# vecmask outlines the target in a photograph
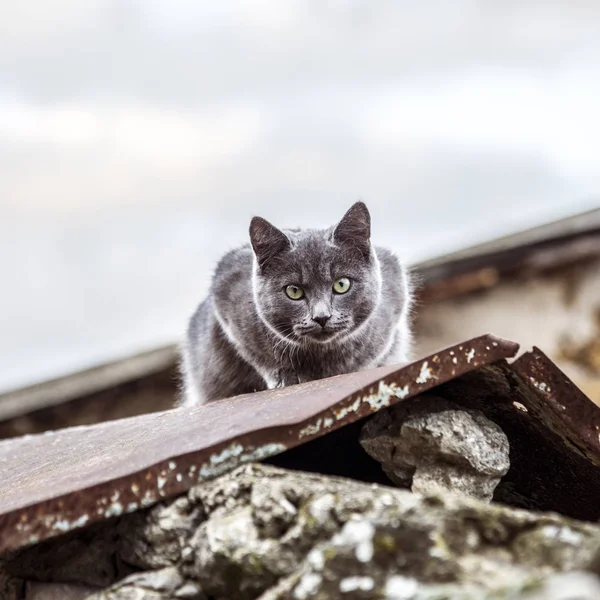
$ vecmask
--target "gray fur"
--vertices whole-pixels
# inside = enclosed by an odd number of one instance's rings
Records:
[[[253,219],[250,228],[251,243],[227,253],[217,265],[209,295],[192,316],[182,354],[184,379],[182,405],[199,404],[244,393],[284,386],[383,365],[401,363],[407,361],[411,340],[409,317],[411,302],[411,289],[409,274],[389,250],[373,246],[370,241],[370,216],[365,204],[355,203],[337,225],[325,230],[279,230],[265,220],[257,217]],[[346,294],[335,294],[331,286],[338,277],[348,277],[352,285]],[[300,300],[292,300],[285,294],[285,287],[292,284],[302,286],[306,296]]]

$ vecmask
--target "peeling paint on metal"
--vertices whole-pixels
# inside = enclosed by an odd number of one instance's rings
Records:
[[[243,446],[239,444],[233,444],[216,455],[212,456],[208,463],[204,463],[199,470],[197,480],[203,480],[210,479],[236,467],[240,464],[264,459],[265,458],[284,451],[288,448],[285,445],[277,443],[270,443],[254,448],[245,450]]]
[[[390,400],[393,394],[393,389],[382,381],[379,384],[377,392],[372,394],[367,395],[360,398],[361,402],[369,404],[371,411],[375,412],[379,410],[383,407],[389,406]]]
[[[211,465],[217,465],[241,454],[244,449],[241,445],[237,443],[233,443],[228,447],[224,449],[219,453],[211,456],[209,460]]]
[[[86,514],[75,520],[71,522],[67,520],[57,520],[52,526],[53,529],[63,532],[67,532],[71,530],[76,528],[81,527],[87,523],[90,517]]]
[[[316,422],[316,423],[308,425],[299,432],[298,437],[300,440],[304,437],[317,434],[320,431],[323,421],[320,417]]]
[[[428,361],[423,361],[419,375],[416,380],[415,380],[417,384],[423,384],[427,382],[432,376],[431,370],[428,365]]]
[[[402,399],[408,396],[410,392],[409,384],[400,387],[394,382],[387,384],[382,379],[379,383],[376,391],[370,388],[368,394],[358,397],[348,406],[342,408],[334,412],[335,419],[339,421],[344,419],[348,414],[358,412],[360,408],[363,404],[368,404],[372,413],[390,405],[390,401],[392,397]],[[333,423],[333,419],[325,419],[324,422],[329,428]]]
[[[156,496],[149,491],[147,491],[140,501],[140,505],[143,507],[146,507],[151,505],[155,503],[157,499]]]
[[[215,454],[211,455],[208,462],[203,464],[199,470],[197,476],[198,480],[205,480],[219,475],[235,467],[240,462],[236,459],[242,454],[244,450],[243,446],[238,443],[234,443]]]
[[[552,391],[550,387],[547,383],[537,381],[534,377],[530,377],[529,379],[534,387],[542,392],[546,393],[550,393]]]
[[[391,397],[395,397],[402,399],[409,395],[409,386],[406,385],[401,388],[394,383],[386,384],[383,380],[379,384],[377,393],[364,397],[363,400],[369,404],[372,411],[376,411],[383,407],[389,406]]]
[[[287,448],[284,444],[278,443],[269,443],[261,446],[247,453],[243,454],[240,458],[240,462],[251,462],[264,459],[287,450]]]
[[[360,407],[361,403],[361,399],[357,398],[352,404],[339,410],[334,412],[336,419],[339,420],[344,419],[348,414],[352,413],[357,412]]]
[[[117,502],[113,502],[106,510],[104,514],[105,518],[108,518],[114,516],[118,516],[122,514],[123,512],[123,507],[121,503]]]
[[[398,388],[395,393],[395,396],[400,399],[402,399],[406,398],[409,394],[410,392],[409,387],[410,386],[406,385],[401,388]]]
[[[356,388],[349,387],[336,398],[329,393],[320,396],[320,382],[313,382],[309,389],[300,387],[294,392],[304,404],[297,421],[288,422],[273,438],[266,435],[264,431],[274,425],[271,417],[265,430],[258,428],[240,436],[237,429],[247,426],[249,415],[269,413],[268,402],[281,403],[281,399],[268,397],[277,391],[254,395],[248,402],[251,408],[240,414],[232,427],[229,422],[225,430],[230,438],[205,447],[198,443],[188,455],[176,453],[181,449],[174,439],[168,454],[153,451],[159,446],[145,445],[145,452],[156,461],[141,467],[139,471],[126,473],[122,477],[100,481],[85,479],[85,470],[79,469],[88,488],[72,489],[64,485],[57,499],[42,497],[34,512],[29,506],[16,504],[13,508],[5,507],[5,523],[0,540],[0,546],[4,549],[17,547],[33,537],[44,539],[65,529],[81,527],[92,522],[151,506],[165,497],[181,493],[197,482],[213,478],[234,468],[240,464],[264,459],[298,445],[298,440],[320,436],[332,428],[341,426],[421,391],[439,381],[447,381],[458,373],[473,371],[476,354],[481,350],[481,362],[488,363],[515,354],[517,346],[511,342],[501,343],[502,348],[490,355],[483,353],[484,344],[500,346],[489,337],[482,337],[447,350],[441,351],[426,359],[393,371],[383,378],[368,373],[356,375]],[[63,454],[78,450],[78,436],[72,435],[66,439],[62,449]],[[111,447],[118,459],[122,433],[117,425],[112,425],[114,441]],[[228,406],[225,400],[206,409],[214,423],[220,423],[217,407]],[[33,443],[30,462],[34,464],[40,450]],[[124,420],[122,427],[136,429],[135,421]],[[85,450],[87,461],[98,459],[94,454]],[[115,471],[107,465],[109,476]],[[55,459],[55,465],[63,464]]]

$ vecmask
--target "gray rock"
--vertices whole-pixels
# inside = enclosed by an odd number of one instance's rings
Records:
[[[190,501],[186,495],[166,504],[160,504],[145,512],[135,514],[126,519],[122,519],[118,527],[120,541],[118,552],[121,559],[126,563],[144,569],[158,569],[174,565],[180,562],[189,536],[205,518],[204,508],[201,503]]]
[[[190,582],[186,582],[176,567],[167,567],[159,570],[132,574],[106,590],[90,595],[87,600],[170,600],[174,598],[186,598],[200,600],[205,598],[199,586]]]
[[[181,553],[179,568],[185,581],[196,582],[208,597],[271,600],[287,598],[455,598],[479,600],[488,596],[516,598],[552,573],[568,569],[585,569],[592,564],[600,543],[600,527],[576,522],[556,515],[543,515],[482,502],[457,495],[423,496],[403,490],[363,484],[343,479],[291,472],[254,464],[241,468],[209,484],[197,487],[188,494],[189,503],[201,507],[205,518],[180,547],[186,549],[187,561]],[[145,548],[152,539],[145,538]]]
[[[401,489],[365,484],[339,478],[287,471],[260,465],[246,465],[216,480],[193,488],[186,496],[144,512],[123,517],[120,522],[110,524],[119,543],[106,548],[114,562],[127,564],[130,559],[145,572],[126,575],[91,597],[95,600],[124,600],[178,598],[259,600],[352,598],[498,600],[540,600],[524,594],[542,591],[548,578],[563,571],[594,571],[600,546],[600,525],[577,522],[554,514],[539,514],[484,502],[454,494],[424,496]],[[583,590],[595,584],[583,574],[579,587]],[[80,574],[82,581],[90,578],[84,573]],[[58,549],[63,540],[53,541]],[[559,595],[551,600],[567,600]],[[107,531],[96,533],[107,538]]]
[[[580,572],[565,573],[553,574],[545,581],[541,583],[538,590],[528,592],[523,595],[522,600],[598,600],[600,597],[600,578],[590,573]]]
[[[391,481],[402,487],[410,487],[414,492],[427,493],[447,491],[490,501],[497,485],[510,468],[508,439],[499,427],[478,411],[462,409],[440,398],[433,396],[422,396],[411,402],[403,403],[377,413],[364,425],[359,442],[371,456],[380,462],[384,471]]]

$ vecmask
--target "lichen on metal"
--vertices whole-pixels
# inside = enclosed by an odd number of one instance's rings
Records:
[[[268,443],[270,444],[265,444],[243,454],[240,458],[240,462],[244,463],[263,460],[268,457],[277,454],[286,450],[288,446],[278,443]]]
[[[305,427],[301,429],[298,435],[299,439],[302,439],[303,437],[316,435],[321,430],[321,426],[323,423],[323,419],[319,418],[314,424],[310,424]],[[328,421],[332,422],[331,420]]]
[[[199,481],[211,479],[234,468],[239,465],[248,462],[257,461],[272,455],[286,450],[286,446],[282,444],[271,443],[256,448],[244,449],[244,446],[238,443],[234,443],[209,457],[209,460],[198,467],[197,480]]]
[[[427,382],[432,377],[431,370],[428,366],[428,362],[426,360],[422,365],[419,375],[415,381],[418,384],[423,384]]]
[[[348,424],[475,368],[480,364],[488,364],[514,355],[518,347],[514,342],[498,341],[492,336],[483,336],[458,347],[450,348],[404,366],[386,367],[220,401],[199,407],[182,408],[50,433],[51,443],[42,435],[0,442],[0,461],[5,487],[0,492],[0,552],[14,548],[105,519],[145,508],[161,500],[184,492],[192,486],[220,475],[242,464],[266,459]],[[469,363],[466,359],[463,347],[476,349],[477,359]],[[456,363],[451,359],[457,356],[462,359]],[[7,490],[20,490],[17,495]]]
[[[477,354],[476,344],[472,344],[467,352],[465,345],[460,345],[454,349],[449,349],[442,353],[438,353],[421,361],[417,361],[413,366],[419,365],[418,375],[413,380],[413,384],[409,381],[402,385],[385,377],[379,381],[376,388],[372,386],[360,394],[351,397],[349,401],[340,403],[339,408],[333,410],[325,416],[320,415],[313,420],[308,422],[298,433],[298,439],[304,439],[312,437],[331,429],[334,424],[342,422],[351,415],[360,415],[368,405],[368,412],[376,412],[382,408],[390,406],[394,398],[402,400],[410,396],[423,391],[437,382],[454,376],[458,373],[456,367],[459,363],[458,355],[464,356],[466,365],[474,367],[479,364],[475,358]],[[485,356],[494,348],[498,348],[498,341],[486,340],[484,357],[481,362],[486,363]],[[444,362],[440,359],[444,355]],[[452,365],[446,366],[450,361]]]
[[[362,406],[368,405],[371,412],[375,412],[384,407],[389,406],[392,398],[405,399],[409,394],[409,386],[407,385],[400,387],[394,382],[386,383],[386,380],[380,380],[377,386],[377,392],[371,388],[368,393],[359,396],[349,405],[334,412],[335,420],[340,421],[352,413],[357,413]],[[329,419],[328,423],[331,426],[336,421]]]

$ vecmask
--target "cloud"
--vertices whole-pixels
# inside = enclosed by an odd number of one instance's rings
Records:
[[[261,116],[259,111],[251,106],[226,106],[204,113],[179,113],[138,105],[123,104],[118,106],[62,105],[47,107],[12,101],[0,103],[0,146],[11,159],[0,168],[3,189],[0,204],[16,204],[22,209],[36,207],[43,210],[53,210],[60,207],[85,208],[95,199],[105,205],[144,202],[144,177],[150,182],[162,178],[166,185],[179,178],[183,184],[200,171],[209,171],[249,150],[255,143],[261,132]]]
[[[249,217],[258,213],[284,226],[331,224],[360,196],[372,207],[375,238],[413,261],[592,205],[600,188],[598,55],[600,4],[557,1],[451,2],[279,0],[206,2],[143,0],[53,0],[35,5],[5,2],[0,12],[0,272],[4,284],[1,303],[2,326],[0,388],[67,371],[180,336],[187,315],[206,290],[215,259],[228,248],[246,240]]]
[[[148,105],[192,108],[247,98],[264,98],[284,88],[299,90],[327,82],[347,85],[359,81],[364,85],[387,79],[424,76],[481,65],[550,69],[567,61],[573,62],[580,52],[589,60],[597,45],[597,29],[600,7],[593,3],[579,3],[566,11],[561,2],[472,2],[468,0],[431,5],[387,0],[378,3],[305,1],[209,2],[138,0],[125,2],[94,0],[82,6],[69,0],[55,0],[24,9],[19,3],[5,3],[0,16],[0,68],[5,86],[40,103],[73,101],[91,97],[102,100],[134,100]]]
[[[423,78],[418,86],[411,82],[391,84],[380,91],[368,111],[362,123],[363,136],[374,144],[444,147],[450,149],[485,154],[504,153],[516,156],[538,156],[564,176],[585,181],[600,188],[600,155],[597,151],[597,141],[600,137],[600,121],[597,117],[597,108],[600,97],[600,81],[587,69],[570,68],[544,77],[530,71],[515,69],[492,69],[478,68],[451,76]]]

